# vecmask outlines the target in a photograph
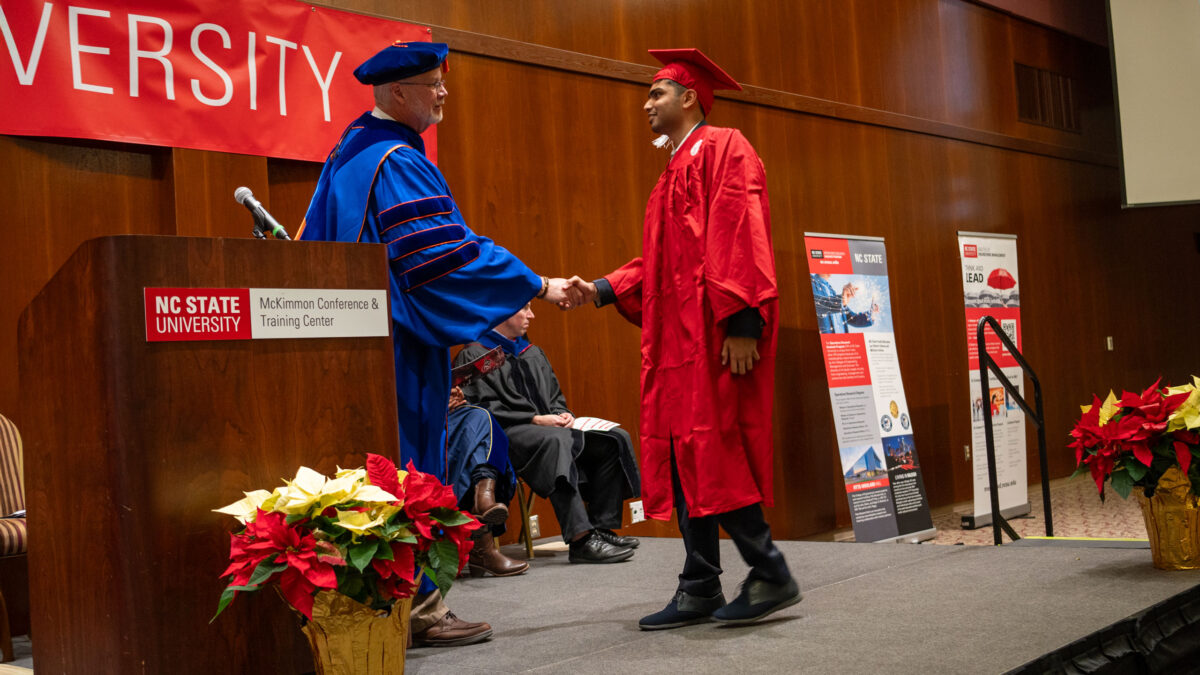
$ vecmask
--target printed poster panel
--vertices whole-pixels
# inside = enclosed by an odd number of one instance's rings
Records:
[[[147,287],[143,290],[147,342],[160,342],[358,337],[387,337],[390,333],[390,315],[386,290],[364,289],[269,289],[247,288],[177,288]]]
[[[885,246],[883,240],[807,233],[805,240],[820,338],[823,352],[841,464],[856,540],[862,542],[915,538],[924,539],[934,536],[918,455],[913,442],[912,425],[897,359]]]
[[[989,391],[986,397],[980,392],[979,360],[977,337],[977,322],[984,316],[993,316],[1018,349],[1023,349],[1020,326],[1020,290],[1015,236],[959,232],[959,249],[963,275],[966,334],[968,347],[969,389],[972,430],[972,448],[974,499],[972,515],[963,517],[963,527],[973,528],[991,524],[991,509],[984,424],[986,414],[992,416],[1000,510],[1007,517],[1029,512],[1027,490],[1025,414],[1007,393],[994,374],[989,374]],[[1021,394],[1025,395],[1024,379],[1021,368],[990,329],[986,335],[986,349]]]

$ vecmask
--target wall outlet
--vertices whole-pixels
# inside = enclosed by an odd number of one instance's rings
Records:
[[[630,503],[631,524],[635,524],[645,520],[642,500],[638,500]]]
[[[963,447],[964,457],[964,461],[971,461],[971,446],[965,444]]]
[[[531,539],[535,539],[540,538],[540,529],[538,515],[531,515],[529,519],[529,527]]]
[[[1114,342],[1112,336],[1106,336],[1106,346],[1108,351],[1114,351]]]

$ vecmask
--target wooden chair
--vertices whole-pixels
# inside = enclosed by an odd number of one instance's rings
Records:
[[[519,476],[516,483],[516,497],[521,511],[522,523],[520,538],[525,544],[528,559],[534,559],[533,540],[530,519],[533,502],[535,495],[534,491],[526,485]]]
[[[8,559],[25,558],[28,541],[25,517],[7,518],[2,517],[26,508],[23,475],[23,453],[20,435],[11,421],[0,414],[0,557],[7,562],[24,562]],[[7,662],[15,659],[9,618],[2,587],[0,587],[0,660]]]

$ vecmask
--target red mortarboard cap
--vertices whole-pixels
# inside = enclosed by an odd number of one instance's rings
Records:
[[[714,91],[719,89],[742,90],[741,86],[722,69],[698,49],[694,48],[684,49],[652,49],[647,51],[666,66],[655,74],[653,80],[670,79],[690,89],[694,89],[697,93],[702,110],[707,115],[714,101]]]

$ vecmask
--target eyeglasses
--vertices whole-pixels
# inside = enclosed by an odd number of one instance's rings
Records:
[[[429,87],[432,91],[437,91],[440,89],[444,89],[446,81],[445,79],[440,79],[432,83],[410,82],[398,82],[394,84],[407,85],[417,85]]]

